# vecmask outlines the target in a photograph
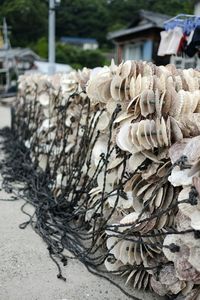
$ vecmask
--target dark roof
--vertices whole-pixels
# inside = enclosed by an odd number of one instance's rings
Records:
[[[139,10],[137,14],[135,16],[133,20],[127,29],[111,32],[108,35],[108,39],[113,39],[130,34],[145,30],[152,28],[157,28],[162,29],[163,27],[163,23],[169,19],[170,19],[170,16],[150,11],[143,10]]]
[[[96,43],[96,44],[98,43],[96,39],[90,38],[84,38],[76,37],[72,37],[64,36],[66,37],[61,37],[60,41],[64,43],[80,44],[84,44],[87,43],[92,44]]]

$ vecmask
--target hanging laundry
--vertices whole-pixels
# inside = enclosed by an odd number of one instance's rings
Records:
[[[187,41],[188,45],[191,43],[194,33],[194,31],[193,29],[188,37]]]
[[[175,28],[175,29],[167,31],[162,31],[161,34],[161,41],[159,46],[158,53],[159,56],[172,55],[177,54],[179,48],[180,42],[183,36],[182,29],[178,27]]]
[[[192,57],[199,52],[200,48],[200,17],[188,15],[181,14],[169,20],[164,23],[165,31],[160,32],[161,39],[157,55],[160,56],[171,55],[175,55],[185,53],[187,56]]]
[[[183,34],[181,39],[179,45],[177,53],[180,54],[184,52],[186,50],[188,42],[188,38],[186,34]]]
[[[190,42],[186,48],[185,54],[186,53],[189,57],[193,57],[198,51],[198,47],[200,47],[200,26],[197,26],[194,31],[191,42]]]
[[[160,44],[158,50],[158,56],[165,56],[166,54],[166,50],[168,45],[171,38],[172,30],[168,30],[170,31],[163,31],[160,33],[161,39]]]

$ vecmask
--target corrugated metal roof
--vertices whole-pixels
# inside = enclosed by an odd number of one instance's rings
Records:
[[[133,21],[129,26],[127,29],[111,32],[108,35],[108,39],[114,39],[123,36],[142,31],[152,28],[158,28],[162,29],[163,27],[163,23],[170,18],[170,16],[162,14],[144,10],[140,10]],[[133,25],[134,23],[135,25],[135,26]],[[145,23],[143,22],[146,21]]]
[[[121,30],[109,33],[108,35],[108,39],[113,39],[123,36],[127,35],[141,31],[146,30],[148,29],[157,27],[156,25],[152,24],[146,24],[144,25],[138,26],[131,28],[123,30]]]
[[[92,38],[84,38],[76,37],[72,37],[64,36],[66,37],[61,37],[60,40],[61,42],[66,43],[81,44],[89,43],[90,44],[96,44],[98,43],[96,39]]]
[[[34,70],[30,70],[25,73],[28,73],[39,72],[44,74],[48,74],[49,68],[49,64],[48,62],[36,61],[34,63],[36,67],[36,69]],[[68,73],[72,71],[73,70],[71,66],[66,64],[63,64],[55,63],[55,72],[58,73]]]
[[[0,49],[0,59],[2,59],[6,57],[11,58],[15,57],[22,58],[23,56],[27,56],[29,55],[33,56],[35,60],[40,60],[40,58],[35,52],[28,48],[12,48],[7,50],[5,49]]]

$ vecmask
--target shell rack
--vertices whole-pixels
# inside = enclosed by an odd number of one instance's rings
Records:
[[[200,143],[200,73],[196,70],[178,70],[172,65],[157,67],[151,63],[131,61],[127,61],[118,66],[112,62],[110,67],[91,70],[85,69],[65,75],[55,75],[51,77],[37,75],[21,76],[12,132],[2,131],[5,138],[5,147],[8,155],[3,167],[4,187],[8,190],[13,188],[15,182],[23,182],[25,187],[18,190],[19,195],[35,207],[35,212],[21,228],[31,224],[33,228],[47,243],[50,256],[57,265],[59,270],[58,277],[63,279],[59,262],[65,264],[68,257],[63,250],[68,249],[71,253],[72,258],[77,258],[92,272],[108,279],[117,285],[111,274],[123,276],[127,284],[134,288],[154,291],[161,296],[165,295],[179,299],[198,299],[200,292],[200,265],[199,261],[200,245],[200,199],[199,155]],[[119,288],[128,294],[125,286]]]

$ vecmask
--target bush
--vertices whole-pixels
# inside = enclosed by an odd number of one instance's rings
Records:
[[[74,46],[61,44],[62,43],[57,43],[56,46],[56,62],[59,63],[67,64],[71,66],[75,69],[81,69],[84,67],[92,68],[105,65],[106,61],[105,56],[101,50],[100,49],[94,50],[83,50],[80,48]],[[48,57],[48,43],[47,39],[44,37],[40,39],[39,39],[37,43],[34,45],[32,45],[32,49],[41,57],[47,59]]]
[[[48,42],[46,37],[43,37],[39,39],[35,45],[31,45],[31,47],[41,58],[48,59]]]
[[[93,68],[97,66],[103,66],[105,63],[105,57],[101,51],[99,50],[83,50],[77,47],[69,45],[64,45],[59,43],[57,44],[56,53],[56,61],[59,63],[65,63],[70,65],[75,69],[84,67]]]

